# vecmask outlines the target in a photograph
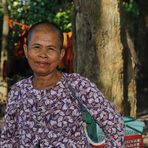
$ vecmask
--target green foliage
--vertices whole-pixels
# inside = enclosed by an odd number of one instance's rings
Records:
[[[70,16],[69,18],[71,11],[70,10],[66,10],[64,11],[60,10],[60,11],[56,13],[54,20],[54,23],[55,21],[58,25],[59,23],[59,26],[62,26],[62,30],[64,30],[66,32],[71,31],[71,27]]]
[[[3,9],[1,4],[0,6],[0,20],[2,20],[3,13]]]
[[[124,0],[123,2],[123,6],[125,10],[125,11],[127,14],[131,14],[136,17],[137,16],[139,15],[139,11],[135,2],[133,1],[135,0]]]
[[[59,25],[60,25],[64,32],[65,31],[70,31],[71,29],[71,25],[70,18],[71,16],[72,2],[71,2],[67,0],[59,1],[61,0],[38,0],[34,1],[30,0],[9,0],[9,4],[10,18],[11,18],[24,24],[28,24],[30,26],[35,23],[41,21],[47,20],[55,22]]]
[[[48,20],[57,23],[64,32],[72,31],[71,30],[71,12],[73,4],[72,3],[70,0],[34,0],[36,1],[30,0],[9,0],[8,2],[9,16],[11,19],[17,22],[28,25],[29,26],[33,25],[33,24],[38,22]],[[22,33],[23,31],[21,27],[17,25],[15,25],[10,31],[11,40],[9,40],[13,45],[17,44],[18,38]]]

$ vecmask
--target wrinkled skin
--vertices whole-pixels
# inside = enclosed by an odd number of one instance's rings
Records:
[[[30,42],[29,42],[28,46],[26,45],[24,45],[24,49],[25,55],[32,70],[34,74],[34,83],[37,79],[38,81],[41,79],[45,81],[46,83],[49,82],[49,84],[51,79],[56,82],[60,77],[57,70],[57,67],[61,61],[65,53],[64,49],[60,49],[60,41],[57,34],[52,30],[43,25],[42,25],[32,33]],[[44,83],[43,81],[42,83]]]

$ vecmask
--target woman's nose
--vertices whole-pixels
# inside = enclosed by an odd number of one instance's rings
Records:
[[[47,55],[45,53],[41,53],[40,55],[39,53],[39,57],[46,58],[47,58]]]
[[[46,50],[42,50],[39,54],[39,57],[46,58],[47,58],[47,51]]]

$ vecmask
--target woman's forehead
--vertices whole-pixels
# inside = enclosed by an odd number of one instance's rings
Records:
[[[45,33],[49,32],[53,32],[56,33],[57,32],[55,28],[52,26],[45,24],[41,24],[37,26],[36,26],[33,31],[34,32],[38,31],[39,32],[47,32]]]
[[[45,35],[48,34],[49,34],[53,36],[57,36],[55,37],[59,38],[59,33],[58,35],[57,29],[56,29],[52,26],[45,24],[41,24],[37,26],[33,29],[32,34],[31,36],[35,34],[33,33],[37,33],[40,34],[40,33],[44,35],[45,33]]]
[[[34,41],[38,39],[41,40],[43,40],[47,38],[48,39],[53,40],[51,39],[55,40],[60,47],[61,48],[62,48],[63,40],[63,39],[60,33],[54,26],[45,24],[40,24],[36,26],[35,26],[30,33],[30,37],[27,39],[29,39],[28,41],[28,45],[30,44],[29,42],[32,42],[34,39]]]
[[[57,34],[52,31],[48,31],[38,30],[34,32],[33,32],[30,39],[31,43],[33,41],[41,40],[39,41],[46,41],[49,42],[47,41],[59,42],[59,38]]]
[[[36,30],[38,31],[35,31],[32,35],[30,39],[30,45],[37,45],[35,44],[46,46],[56,46],[54,47],[59,48],[60,46],[59,38],[58,35],[53,32],[49,31],[51,32],[47,31],[49,32],[45,31],[47,32],[40,30]]]

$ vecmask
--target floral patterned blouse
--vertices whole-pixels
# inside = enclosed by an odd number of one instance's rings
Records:
[[[42,148],[89,148],[91,147],[86,138],[83,125],[82,116],[80,109],[75,101],[72,101],[69,88],[68,87],[68,82],[75,89],[84,106],[86,106],[90,113],[94,118],[103,130],[106,136],[105,144],[107,148],[122,148],[124,141],[124,126],[123,121],[121,117],[114,109],[111,104],[102,94],[93,83],[91,83],[88,79],[83,77],[78,74],[74,73],[72,74],[62,73],[62,78],[53,88],[41,90],[34,89],[32,83],[32,77],[22,80],[12,86],[11,90],[8,96],[8,102],[4,119],[4,123],[1,135],[0,144],[0,148],[36,148],[40,146]]]

